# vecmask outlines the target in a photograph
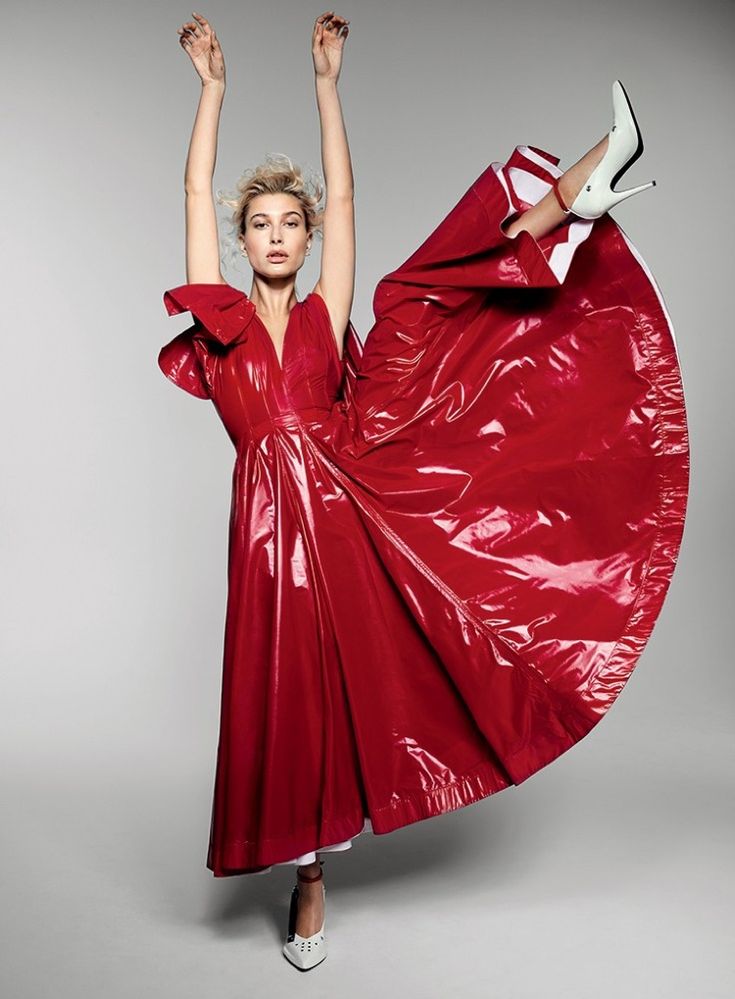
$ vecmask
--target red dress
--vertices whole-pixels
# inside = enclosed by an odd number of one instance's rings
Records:
[[[665,306],[645,263],[609,214],[590,222],[573,216],[538,241],[524,230],[511,240],[499,226],[541,199],[560,172],[558,158],[534,147],[517,146],[507,163],[492,162],[416,252],[379,282],[374,295],[375,322],[362,347],[350,323],[341,358],[323,299],[311,292],[291,310],[281,358],[247,295],[227,284],[186,284],[164,292],[168,314],[190,311],[196,322],[160,350],[159,365],[176,386],[213,403],[236,449],[233,473],[220,729],[207,866],[216,876],[255,873],[326,844],[344,843],[369,824],[376,835],[472,803],[536,773],[585,736],[609,709],[631,674],[653,628],[674,570],[684,524],[689,464],[686,416],[675,342]]]

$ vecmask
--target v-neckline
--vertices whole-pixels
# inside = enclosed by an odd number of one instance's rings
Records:
[[[282,350],[280,358],[277,351],[276,346],[265,323],[258,313],[253,302],[249,299],[253,305],[253,313],[259,324],[262,331],[270,346],[278,368],[282,375],[284,372],[284,360],[288,336],[291,325],[294,312],[297,306],[301,305],[305,299],[297,301],[290,311],[284,332],[282,346]]]

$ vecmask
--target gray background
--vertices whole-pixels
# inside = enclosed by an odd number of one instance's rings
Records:
[[[610,128],[612,80],[619,76],[631,95],[647,147],[621,186],[657,179],[658,186],[612,212],[656,275],[674,322],[685,384],[692,449],[692,486],[681,558],[663,612],[629,685],[602,724],[568,753],[525,783],[470,807],[378,837],[365,833],[348,852],[326,859],[329,958],[303,977],[280,956],[293,868],[277,868],[270,876],[214,880],[204,866],[217,734],[232,447],[213,409],[167,383],[156,366],[157,349],[187,323],[164,314],[162,291],[184,282],[183,170],[199,85],[175,32],[191,13],[175,3],[38,3],[4,9],[3,393],[2,756],[2,992],[14,999],[90,994],[108,997],[320,996],[499,997],[725,997],[735,988],[730,949],[733,912],[732,570],[733,186],[733,4],[726,2],[679,3],[582,0],[428,3],[374,1],[337,8],[352,21],[340,86],[357,183],[358,280],[353,321],[364,338],[375,282],[417,246],[491,160],[506,160],[516,144],[531,143],[559,155],[565,168]],[[226,187],[270,150],[321,167],[309,37],[320,6],[281,0],[277,7],[209,1],[204,12],[220,34],[229,69],[215,185]],[[316,280],[318,261],[312,254],[297,287],[302,298]],[[227,278],[248,291],[249,270]]]

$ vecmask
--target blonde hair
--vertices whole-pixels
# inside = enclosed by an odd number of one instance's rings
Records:
[[[233,258],[241,253],[239,237],[245,234],[248,207],[256,196],[267,193],[287,193],[296,197],[303,208],[307,233],[322,235],[324,210],[320,205],[324,192],[324,186],[319,177],[310,170],[305,178],[302,169],[285,154],[267,153],[264,162],[245,171],[237,182],[235,191],[228,193],[217,190],[217,202],[234,210],[229,219],[230,231],[223,241],[226,254]]]

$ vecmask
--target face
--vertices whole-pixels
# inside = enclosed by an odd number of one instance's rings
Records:
[[[240,237],[240,242],[246,252],[253,270],[263,275],[271,277],[293,275],[301,267],[311,243],[311,236],[307,235],[304,209],[297,197],[286,193],[262,194],[252,199],[248,207],[245,235]]]

